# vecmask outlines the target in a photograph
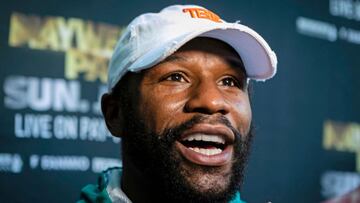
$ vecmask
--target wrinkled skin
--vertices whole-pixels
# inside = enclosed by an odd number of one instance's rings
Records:
[[[251,122],[252,116],[248,91],[247,77],[241,60],[237,53],[230,47],[224,43],[217,40],[206,38],[197,38],[182,46],[179,50],[163,61],[151,68],[136,74],[128,74],[126,80],[126,88],[121,87],[122,91],[104,95],[102,101],[102,108],[108,127],[112,134],[123,138],[123,167],[122,188],[133,202],[149,202],[149,199],[162,197],[166,200],[178,201],[186,201],[188,194],[194,201],[228,201],[238,189],[249,148],[251,133]],[[181,149],[179,140],[184,133],[196,129],[212,129],[222,128],[234,139],[229,144],[229,152],[223,162],[197,162],[185,156]],[[172,190],[186,190],[186,192],[173,192]],[[165,191],[171,195],[160,194]],[[181,186],[173,187],[174,183]],[[124,94],[118,98],[118,94]]]

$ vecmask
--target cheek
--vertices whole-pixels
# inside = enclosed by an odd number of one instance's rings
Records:
[[[175,96],[175,94],[164,94],[163,90],[155,89],[150,90],[144,90],[141,96],[140,101],[139,115],[143,120],[148,130],[160,134],[166,129],[177,125],[181,119],[181,114],[184,103],[179,95]]]
[[[237,128],[240,132],[240,133],[244,135],[248,134],[248,133],[250,129],[252,117],[252,114],[250,102],[248,97],[247,96],[243,98],[235,103],[234,107],[234,118]]]

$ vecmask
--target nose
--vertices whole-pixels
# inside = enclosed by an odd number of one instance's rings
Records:
[[[202,82],[197,85],[192,90],[189,98],[185,105],[185,111],[191,113],[198,112],[196,113],[210,114],[208,115],[219,113],[226,115],[230,109],[230,105],[224,96],[224,94],[216,83],[205,81],[207,82]]]

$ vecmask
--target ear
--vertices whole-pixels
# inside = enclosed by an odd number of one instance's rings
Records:
[[[107,93],[102,96],[101,101],[101,107],[107,127],[112,134],[113,135],[117,137],[122,137],[124,132],[123,133],[124,122],[123,111],[120,105],[120,102],[115,99],[113,95]]]

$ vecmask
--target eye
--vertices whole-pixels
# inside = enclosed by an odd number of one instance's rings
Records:
[[[241,88],[240,84],[235,78],[231,77],[226,77],[222,79],[221,79],[219,83],[221,83],[218,85],[232,87],[236,87]]]
[[[184,78],[183,74],[179,73],[174,73],[170,75],[165,78],[166,81],[170,81],[181,82],[186,82],[185,77]]]

